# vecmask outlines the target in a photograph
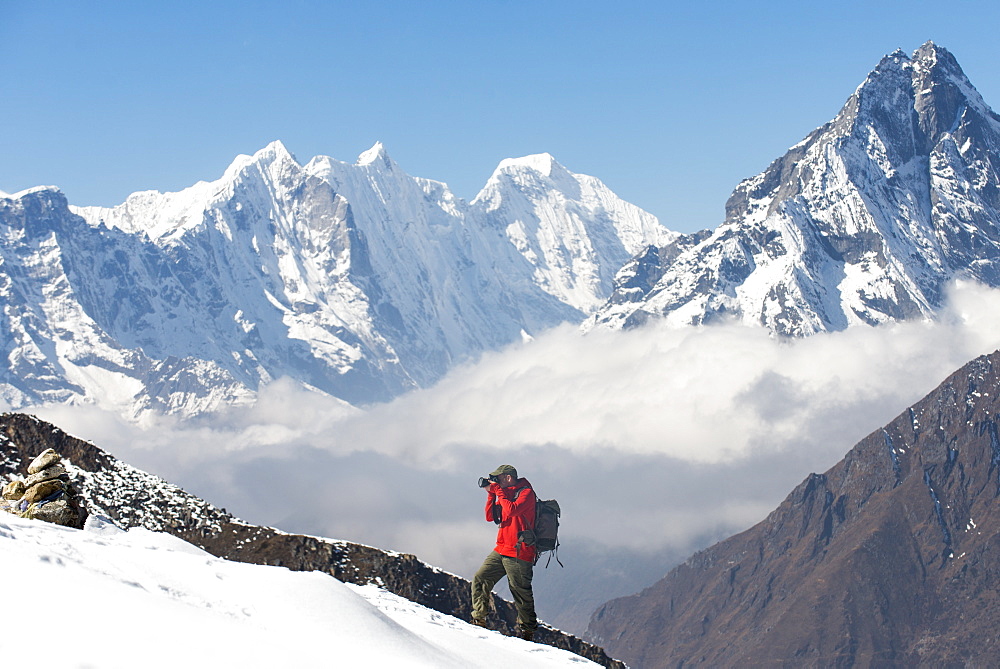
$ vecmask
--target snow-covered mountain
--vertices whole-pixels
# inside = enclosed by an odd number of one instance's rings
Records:
[[[765,326],[782,335],[800,335],[909,318],[930,317],[941,304],[946,283],[956,277],[971,278],[992,286],[1000,285],[1000,117],[991,110],[948,51],[928,41],[910,56],[898,50],[883,59],[847,102],[835,119],[808,135],[762,173],[739,184],[726,204],[726,220],[718,229],[644,251],[628,263],[617,277],[615,294],[588,322],[586,327],[631,327],[656,317],[678,324],[698,324],[722,317]]]
[[[547,155],[504,161],[472,204],[455,197],[445,184],[406,175],[378,143],[353,165],[320,156],[303,166],[277,141],[254,155],[238,157],[221,178],[174,193],[140,192],[114,208],[70,207],[58,189],[42,187],[0,198],[0,293],[5,303],[0,325],[7,364],[0,369],[0,396],[13,407],[47,401],[94,401],[135,415],[150,410],[193,414],[226,404],[250,401],[261,384],[283,376],[354,404],[374,403],[435,381],[455,364],[560,323],[581,321],[611,294],[614,271],[646,244],[666,244],[676,237],[649,214],[620,200],[597,179],[569,172]]]

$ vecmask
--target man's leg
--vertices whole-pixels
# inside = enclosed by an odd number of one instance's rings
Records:
[[[473,578],[471,587],[472,597],[472,619],[476,624],[484,623],[487,616],[492,607],[492,591],[497,582],[505,575],[505,571],[501,556],[494,551],[490,552]]]
[[[517,610],[517,619],[519,635],[524,639],[532,640],[537,624],[532,587],[533,567],[531,562],[504,556],[502,560],[508,579],[508,585],[513,596]]]

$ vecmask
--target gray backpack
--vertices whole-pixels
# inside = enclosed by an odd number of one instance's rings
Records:
[[[546,569],[554,555],[560,567],[564,567],[558,557],[558,549],[560,544],[558,536],[559,520],[561,513],[559,503],[555,500],[541,500],[536,498],[536,507],[535,522],[533,528],[521,532],[519,536],[518,547],[522,545],[534,546],[536,550],[536,565],[542,553],[550,552],[546,565]]]

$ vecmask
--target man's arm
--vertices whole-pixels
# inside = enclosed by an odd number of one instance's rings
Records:
[[[496,504],[496,495],[492,488],[492,486],[497,484],[492,484],[487,490],[487,496],[485,510],[485,517],[488,522],[494,522],[499,524],[501,518],[495,513],[500,511]]]
[[[513,499],[509,497],[507,491],[497,484],[493,483],[487,488],[488,493],[494,496],[497,504],[500,508],[503,518],[509,518],[513,517],[524,509],[529,503],[530,497],[533,493],[531,489],[526,487],[518,491],[516,495]],[[489,503],[488,499],[487,515],[490,521]]]

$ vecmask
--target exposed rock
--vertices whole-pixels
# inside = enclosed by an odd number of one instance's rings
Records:
[[[24,483],[26,487],[30,488],[40,483],[61,477],[66,475],[66,470],[59,462],[30,475],[25,479]]]
[[[21,499],[25,492],[26,488],[24,481],[19,479],[10,482],[3,487],[3,499],[12,501]]]
[[[30,504],[38,502],[57,492],[65,490],[64,484],[57,479],[51,479],[29,486],[21,498]]]
[[[59,455],[55,450],[50,448],[45,450],[34,459],[28,467],[27,472],[30,475],[34,475],[59,463],[61,459]]]

